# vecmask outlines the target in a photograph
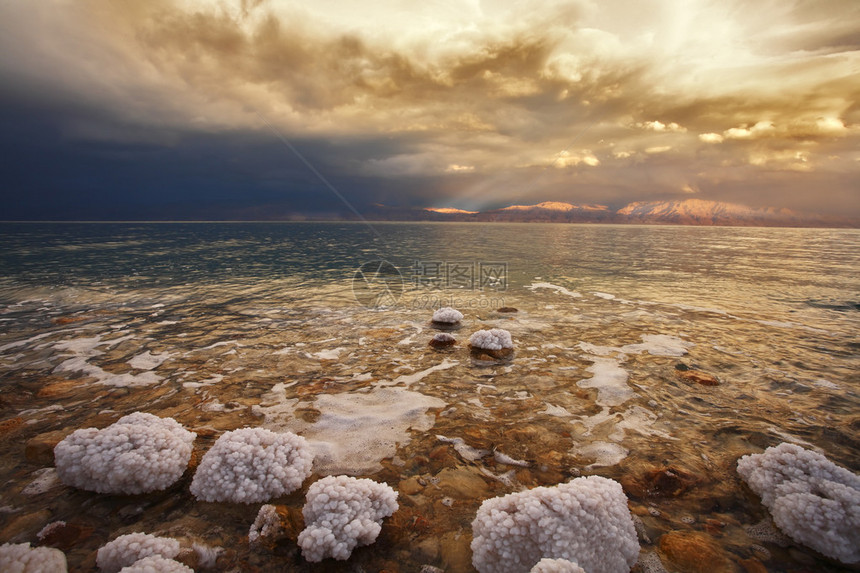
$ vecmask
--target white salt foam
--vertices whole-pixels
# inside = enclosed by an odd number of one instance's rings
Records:
[[[534,291],[538,289],[547,289],[552,290],[556,293],[576,298],[582,298],[581,294],[577,292],[568,290],[567,288],[547,282],[540,282],[536,283],[532,283],[524,288]]]
[[[146,351],[126,361],[129,365],[136,369],[143,370],[153,370],[170,358],[170,353],[165,352],[153,354],[149,351]]]

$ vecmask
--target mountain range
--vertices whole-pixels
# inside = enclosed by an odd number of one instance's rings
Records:
[[[532,222],[641,224],[723,226],[854,227],[859,226],[857,221],[802,214],[783,208],[755,208],[738,204],[697,199],[634,202],[616,210],[606,205],[594,204],[575,204],[552,201],[543,202],[532,205],[516,205],[485,211],[470,211],[452,208],[395,208],[377,205],[373,211],[367,214],[369,219],[384,220],[472,221],[483,222]]]

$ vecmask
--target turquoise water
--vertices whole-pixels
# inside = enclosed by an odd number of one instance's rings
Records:
[[[484,498],[595,473],[623,481],[671,466],[695,477],[695,483],[676,495],[647,495],[626,482],[632,509],[642,522],[644,556],[655,552],[660,536],[671,531],[705,531],[732,560],[758,559],[771,570],[842,570],[806,548],[764,542],[749,531],[768,515],[733,471],[738,456],[789,440],[816,449],[856,472],[860,466],[857,332],[860,326],[860,231],[847,230],[490,224],[235,223],[5,224],[0,230],[0,423],[0,479],[6,484],[0,500],[0,541],[33,541],[44,524],[61,519],[93,530],[67,550],[70,562],[85,571],[96,548],[123,532],[164,533],[223,548],[223,570],[327,570],[359,565],[367,570],[417,571],[425,564],[468,572],[470,521]],[[258,507],[195,503],[184,479],[167,493],[131,498],[74,491],[55,483],[34,491],[26,487],[42,476],[51,462],[25,456],[23,444],[37,436],[108,424],[135,409],[172,417],[200,434],[196,446],[204,452],[221,432],[249,425],[292,430],[307,437],[319,452],[315,476],[344,472],[384,481],[401,491],[401,510],[388,520],[376,545],[356,551],[348,563],[310,566],[286,540],[271,550],[251,550],[244,539]],[[493,326],[511,331],[516,348],[512,361],[497,363],[474,359],[464,347],[472,331]],[[456,305],[465,315],[454,350],[442,353],[430,349],[432,311],[442,305]],[[685,368],[715,376],[720,385],[704,386],[681,377]],[[276,501],[300,509],[301,493]],[[372,276],[382,260],[389,273]]]

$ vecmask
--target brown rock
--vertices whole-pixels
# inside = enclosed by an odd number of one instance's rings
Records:
[[[462,572],[474,571],[472,564],[472,554],[470,546],[472,536],[462,532],[451,532],[443,535],[440,541],[440,552],[445,565],[445,571]]]
[[[496,308],[496,312],[503,313],[514,313],[518,312],[518,309],[511,307],[504,306],[497,309]]]
[[[413,495],[418,493],[424,489],[424,486],[422,486],[417,477],[414,476],[400,482],[397,489],[401,493],[405,495]]]
[[[436,335],[430,340],[429,345],[430,346],[435,349],[444,349],[452,347],[456,344],[456,339],[452,336],[446,333],[441,333]]]
[[[504,348],[497,350],[480,348],[469,345],[470,352],[473,358],[481,360],[505,360],[510,359],[513,355],[513,348]]]
[[[25,457],[29,462],[41,465],[53,465],[54,461],[54,447],[67,436],[70,432],[63,430],[58,430],[37,435],[26,442],[25,447]]]
[[[458,499],[480,499],[487,496],[489,492],[488,486],[485,480],[474,472],[469,469],[464,467],[458,468],[445,468],[437,475],[438,481],[438,487],[446,494]]]
[[[84,385],[79,380],[64,380],[54,383],[48,384],[39,389],[37,393],[37,397],[42,398],[48,398],[52,399],[70,397]]]
[[[630,495],[637,498],[652,497],[676,497],[682,494],[695,485],[700,481],[695,475],[674,466],[670,466],[666,468],[655,468],[647,471],[640,475],[624,475],[620,481],[625,491]]]
[[[703,533],[694,531],[672,531],[660,537],[659,548],[668,561],[678,569],[687,573],[737,573],[738,568],[726,552],[707,535]]]
[[[700,384],[706,386],[716,386],[720,384],[719,380],[711,374],[695,370],[676,370],[677,376],[683,380]]]
[[[23,417],[18,416],[18,417],[11,418],[0,422],[0,439],[4,438],[13,433],[17,431],[24,423]]]
[[[85,540],[91,536],[94,530],[92,527],[80,526],[73,523],[66,523],[61,521],[57,521],[49,524],[39,532],[38,537],[41,544],[60,549],[64,551],[68,551],[78,543]]]
[[[0,539],[4,542],[15,542],[28,541],[50,521],[52,515],[50,510],[46,509],[18,516],[9,520],[6,525],[0,532]]]

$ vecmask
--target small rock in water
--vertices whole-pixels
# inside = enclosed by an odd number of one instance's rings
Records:
[[[429,345],[435,349],[440,349],[449,348],[455,345],[456,341],[455,337],[447,333],[438,333],[430,340]]]
[[[511,307],[504,306],[497,309],[496,308],[496,312],[503,313],[517,313],[518,309]]]
[[[691,473],[674,466],[663,468],[655,468],[646,471],[640,475],[626,475],[620,480],[625,491],[630,495],[637,498],[654,497],[678,497],[700,481],[696,476]]]
[[[707,386],[716,386],[720,384],[719,380],[714,376],[701,371],[688,369],[684,370],[678,369],[676,373],[678,377],[688,382],[692,382]]]

